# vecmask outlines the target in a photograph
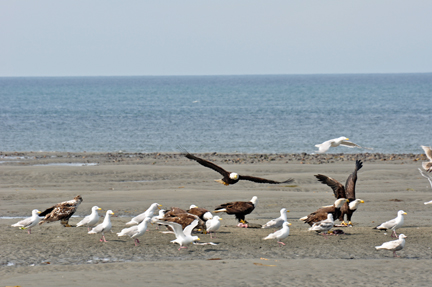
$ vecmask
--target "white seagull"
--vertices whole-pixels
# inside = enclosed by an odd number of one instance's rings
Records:
[[[399,237],[399,239],[383,243],[381,246],[375,246],[376,250],[385,249],[394,251],[393,252],[393,256],[396,257],[401,257],[395,253],[398,251],[404,248],[405,242],[405,238],[407,238],[404,234],[400,234]]]
[[[137,225],[127,228],[124,229],[119,233],[116,234],[120,237],[123,236],[129,236],[130,238],[134,238],[135,247],[140,242],[137,237],[141,236],[146,232],[148,223],[153,219],[149,217],[147,217],[138,225]]]
[[[193,228],[195,228],[198,224],[198,218],[191,223],[191,224],[187,226],[182,231],[182,226],[179,224],[174,222],[164,221],[157,221],[157,224],[158,223],[171,226],[174,231],[176,238],[176,239],[171,241],[171,243],[176,243],[180,245],[179,251],[183,248],[187,248],[185,245],[192,243],[196,240],[200,240],[201,239],[197,236],[193,236],[191,235]]]
[[[125,224],[127,225],[138,224],[142,222],[146,217],[152,217],[155,211],[162,206],[163,205],[161,205],[157,203],[153,203],[145,212],[140,214],[133,218],[131,218],[133,219]]]
[[[106,215],[103,222],[95,227],[90,231],[89,230],[88,234],[93,234],[102,233],[102,239],[101,237],[100,241],[107,242],[104,236],[104,233],[107,232],[111,231],[112,226],[110,218],[111,218],[111,215],[114,215],[114,211],[113,213],[112,210],[108,210],[106,213]]]
[[[282,229],[268,235],[267,237],[263,238],[263,240],[273,239],[277,239],[279,241],[277,241],[280,245],[281,246],[286,244],[280,241],[280,240],[285,238],[289,236],[289,226],[292,224],[286,221],[282,224]]]
[[[28,234],[31,234],[31,227],[36,226],[42,218],[37,215],[41,213],[41,211],[34,209],[32,212],[32,216],[23,220],[20,221],[10,226],[15,227],[20,227],[20,229],[28,229]]]
[[[420,173],[423,177],[427,178],[431,186],[432,189],[432,175],[427,174],[423,172],[419,167],[418,169]]]
[[[320,149],[316,152],[319,153],[323,153],[327,152],[330,148],[331,147],[338,147],[339,145],[351,148],[357,147],[358,148],[362,148],[362,147],[348,140],[350,139],[346,137],[340,137],[334,139],[328,140],[320,144],[316,144],[315,147],[317,147]]]
[[[262,228],[274,228],[281,227],[285,221],[286,223],[287,221],[287,212],[289,212],[286,208],[282,208],[280,211],[280,217],[271,220],[262,226]]]
[[[422,167],[428,172],[432,172],[432,151],[431,147],[425,146],[421,146],[423,150],[424,150],[426,155],[429,160],[429,162],[422,162]]]
[[[101,210],[102,209],[97,206],[93,206],[91,210],[92,210],[91,214],[87,216],[83,217],[85,218],[75,225],[78,227],[85,225],[88,227],[88,231],[90,231],[90,228],[92,228],[98,223],[99,219],[98,209],[99,210]]]
[[[214,217],[206,221],[206,231],[210,234],[210,238],[214,238],[211,233],[213,232],[213,233],[219,229],[221,225],[221,220],[223,219],[218,216],[214,216]]]
[[[327,216],[327,219],[315,223],[307,230],[312,231],[321,232],[324,237],[327,238],[326,233],[328,233],[328,231],[334,227],[334,221],[333,216],[330,212]]]
[[[384,230],[391,229],[392,231],[391,237],[398,237],[396,233],[396,229],[402,226],[404,222],[404,216],[402,215],[407,215],[407,213],[402,210],[399,210],[397,214],[397,217],[391,220],[385,222],[374,228],[375,229]]]

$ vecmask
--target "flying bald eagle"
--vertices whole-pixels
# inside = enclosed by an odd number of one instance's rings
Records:
[[[221,212],[225,212],[230,215],[235,215],[236,218],[239,222],[238,226],[247,228],[248,226],[247,221],[245,221],[245,216],[251,213],[254,209],[257,203],[257,197],[255,196],[248,202],[244,202],[240,201],[236,202],[231,202],[219,205],[220,206],[216,207],[214,212],[217,213]]]
[[[356,164],[355,169],[352,174],[348,177],[346,182],[345,187],[338,181],[330,177],[320,174],[314,176],[322,183],[327,185],[332,188],[334,194],[337,199],[342,198],[348,199],[350,203],[354,202],[356,200],[355,191],[355,187],[357,179],[357,171],[361,169],[363,164],[360,160],[356,160]],[[347,201],[341,208],[341,214],[338,219],[341,220],[343,225],[352,225],[351,219],[353,214],[357,208],[357,203],[364,203],[364,200],[360,200],[350,206]],[[345,215],[347,216],[348,224],[344,222]]]
[[[62,224],[66,227],[72,227],[68,223],[69,219],[75,212],[80,204],[83,200],[81,196],[77,195],[73,200],[71,200],[59,203],[49,208],[42,212],[39,216],[45,216],[44,219],[39,222],[39,226],[40,225],[46,222],[51,222],[60,220]]]
[[[262,178],[250,176],[240,175],[236,173],[227,171],[217,165],[213,163],[195,156],[191,154],[184,150],[184,154],[186,158],[197,161],[198,163],[215,171],[221,174],[224,178],[215,181],[227,186],[231,184],[231,185],[236,183],[240,180],[246,180],[258,183],[279,184],[285,184],[293,182],[293,179],[289,179],[283,182],[279,182]]]
[[[328,215],[328,214],[332,214],[333,219],[334,218],[338,218],[342,215],[341,211],[341,207],[346,203],[349,201],[345,198],[341,198],[336,200],[334,204],[329,206],[324,206],[312,213],[307,216],[301,218],[299,219],[303,221],[311,226],[315,223],[322,221],[327,219]]]

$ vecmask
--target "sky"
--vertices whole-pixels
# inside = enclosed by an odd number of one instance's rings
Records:
[[[128,76],[151,75],[219,75],[373,73],[432,73],[432,0],[356,0],[299,1],[283,0],[258,1],[252,0],[226,0],[210,1],[172,0],[156,1],[138,0],[134,1],[88,0],[61,1],[55,0],[0,0],[0,77],[29,76]]]

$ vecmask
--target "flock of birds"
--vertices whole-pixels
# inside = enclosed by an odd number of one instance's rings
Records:
[[[180,244],[179,250],[192,243],[196,244],[201,238],[191,235],[195,229],[204,233],[209,233],[211,238],[220,227],[222,218],[213,215],[209,210],[191,205],[188,211],[177,207],[172,207],[168,210],[161,209],[161,204],[153,203],[146,211],[131,219],[126,225],[134,225],[119,231],[118,236],[128,236],[133,239],[136,246],[140,243],[138,237],[143,236],[150,224],[164,225],[171,231],[167,231],[175,234],[176,238],[170,242]],[[333,178],[320,174],[315,175],[319,182],[328,186],[332,189],[336,199],[333,205],[324,206],[306,216],[299,219],[310,226],[309,230],[322,234],[326,239],[328,234],[343,234],[342,230],[329,231],[336,226],[352,226],[351,218],[358,206],[365,201],[356,198],[355,191],[358,170],[362,168],[363,164],[360,160],[356,160],[354,171],[346,179],[345,186]],[[31,228],[46,222],[59,221],[65,226],[70,227],[68,222],[82,201],[82,197],[78,195],[72,200],[59,203],[41,212],[35,208],[32,212],[32,216],[12,225],[27,230],[31,235]],[[290,183],[294,179],[288,179],[282,182],[230,172],[211,162],[193,155],[183,149],[183,156],[196,162],[221,174],[223,178],[215,181],[225,185],[232,185],[241,180],[246,180],[259,183],[276,184],[283,184]],[[373,228],[380,230],[392,230],[391,236],[399,239],[383,243],[381,246],[375,246],[377,250],[383,249],[392,250],[394,257],[399,256],[395,253],[404,247],[406,238],[404,234],[397,235],[396,230],[403,225],[406,212],[399,210],[396,217]],[[102,223],[98,224],[100,217],[98,213],[101,208],[93,205],[91,213],[79,222],[76,227],[86,226],[89,234],[102,234],[100,242],[107,242],[104,234],[112,229],[111,217],[115,213],[111,210],[107,211]],[[230,215],[234,215],[238,221],[238,227],[248,228],[249,224],[244,218],[256,208],[258,198],[254,196],[250,201],[241,201],[224,203],[215,208],[214,213],[224,212]],[[271,220],[262,226],[262,228],[282,228],[266,236],[263,240],[276,239],[280,246],[286,245],[281,241],[289,235],[289,223],[287,219],[287,209],[283,207],[280,211],[280,217]],[[428,179],[432,188],[432,151],[430,147],[422,146],[429,161],[421,164],[425,172],[420,169],[420,174]],[[344,136],[318,145],[320,152],[325,152],[331,147],[342,145],[353,147],[360,147],[350,142]],[[335,225],[335,220],[341,221],[341,225]],[[424,204],[432,204],[431,200]],[[344,222],[346,216],[348,223]],[[211,242],[203,244],[215,244]],[[154,214],[160,209],[157,215]]]

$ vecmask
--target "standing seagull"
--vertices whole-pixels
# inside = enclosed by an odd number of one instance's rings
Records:
[[[58,221],[59,220],[62,225],[66,227],[72,227],[68,223],[70,218],[75,212],[80,204],[83,200],[81,196],[79,195],[74,198],[74,199],[67,201],[59,203],[47,209],[40,214],[40,216],[46,216],[43,220],[39,222],[39,226],[40,225],[46,222]]]
[[[362,168],[363,164],[361,160],[356,160],[355,167],[354,171],[349,176],[346,181],[345,187],[338,181],[330,177],[320,174],[314,176],[322,183],[327,185],[332,188],[334,194],[337,199],[341,198],[345,198],[352,202],[356,200],[355,190],[357,178],[357,172]],[[341,208],[341,213],[338,219],[342,221],[342,225],[352,225],[351,219],[354,212],[356,211],[358,203],[365,203],[361,199],[357,204],[349,205],[347,201]],[[344,222],[345,213],[347,217],[348,224]],[[353,207],[354,209],[349,208]]]
[[[284,222],[281,229],[275,232],[268,235],[267,237],[263,238],[263,240],[273,239],[277,239],[280,246],[285,245],[287,245],[279,240],[286,238],[289,236],[289,226],[292,224],[290,223],[286,221],[287,222]]]
[[[123,236],[129,236],[130,238],[134,238],[134,242],[136,247],[140,242],[137,237],[141,236],[146,232],[148,224],[152,219],[151,217],[147,217],[138,225],[137,225],[127,228],[124,229],[119,233],[116,234],[120,237]]]
[[[383,243],[381,246],[375,246],[376,250],[385,249],[394,251],[393,252],[393,257],[401,257],[395,253],[398,251],[404,248],[405,242],[405,238],[407,238],[404,234],[400,234],[399,237],[399,239]]]
[[[107,242],[104,236],[104,233],[107,232],[111,231],[112,226],[110,218],[112,217],[110,216],[115,214],[111,211],[113,210],[108,210],[106,213],[106,215],[103,222],[95,227],[90,231],[89,230],[88,234],[93,234],[102,233],[102,239],[101,237],[100,241]]]
[[[93,206],[92,209],[92,211],[90,215],[83,217],[85,218],[78,223],[77,223],[76,227],[79,227],[85,225],[88,227],[88,231],[90,231],[90,228],[92,228],[98,223],[99,219],[98,209],[99,210],[101,210],[102,209],[97,206]]]
[[[404,218],[403,215],[407,215],[407,213],[402,210],[399,210],[397,214],[397,217],[391,220],[387,221],[376,227],[373,228],[375,229],[384,230],[391,229],[392,231],[391,237],[397,237],[396,230],[398,228],[402,226],[404,222]]]
[[[31,229],[32,227],[37,225],[41,219],[41,217],[39,217],[40,211],[36,209],[35,208],[32,212],[32,216],[30,217],[20,221],[15,224],[11,225],[13,227],[20,227],[20,229],[28,229],[28,234],[31,234]]]
[[[221,222],[219,222],[223,219],[218,216],[214,216],[214,217],[206,221],[206,231],[210,234],[210,238],[214,238],[211,233],[213,232],[213,233],[219,229],[221,225]]]
[[[280,211],[280,217],[271,220],[262,226],[262,228],[275,228],[283,226],[284,222],[287,222],[287,212],[289,212],[286,208],[282,208]]]
[[[197,236],[193,236],[191,235],[193,228],[195,228],[198,224],[198,219],[195,219],[190,225],[186,226],[183,230],[181,225],[177,223],[173,222],[165,221],[157,221],[157,224],[158,223],[171,226],[175,234],[176,238],[176,239],[171,241],[172,243],[176,243],[180,245],[179,251],[183,248],[188,248],[185,245],[192,243],[196,240],[200,240],[201,239]]]
[[[327,219],[319,222],[314,223],[308,230],[311,231],[315,231],[319,233],[321,232],[324,237],[327,238],[326,233],[328,233],[329,230],[333,228],[334,224],[333,216],[330,212],[327,216]]]
[[[247,221],[245,221],[245,216],[250,213],[254,210],[257,203],[257,197],[255,196],[248,202],[241,202],[241,201],[222,204],[215,208],[215,213],[224,212],[225,212],[230,215],[235,215],[236,218],[239,222],[238,226],[241,227],[247,228],[248,226]]]
[[[157,203],[153,203],[146,211],[140,214],[133,218],[131,218],[133,219],[125,224],[127,225],[138,224],[142,222],[146,217],[152,217],[157,208],[161,209],[159,208],[163,205],[161,205]]]
[[[431,147],[425,146],[421,146],[423,150],[424,150],[426,155],[429,160],[429,162],[422,162],[422,167],[428,172],[432,172],[432,151]]]
[[[338,147],[339,145],[351,148],[357,147],[358,148],[362,148],[362,147],[354,143],[349,141],[349,138],[345,137],[341,137],[329,140],[326,141],[320,144],[316,144],[315,147],[317,147],[320,149],[316,152],[319,153],[323,153],[327,152],[330,148],[331,147]]]
[[[213,163],[203,159],[195,156],[191,154],[184,150],[184,154],[186,158],[197,161],[198,163],[219,173],[223,176],[223,178],[215,181],[227,186],[231,184],[231,185],[236,183],[241,180],[246,180],[259,183],[278,184],[285,184],[293,182],[293,179],[289,179],[285,181],[281,182],[266,179],[257,177],[242,175],[236,174],[238,173],[230,172],[225,170],[219,166]]]

